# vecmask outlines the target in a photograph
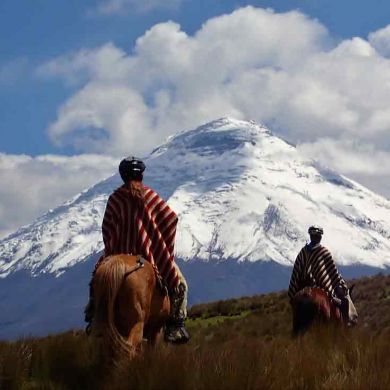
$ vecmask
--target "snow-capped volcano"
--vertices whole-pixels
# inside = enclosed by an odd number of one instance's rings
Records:
[[[390,266],[390,202],[353,181],[323,168],[301,155],[297,149],[256,123],[223,118],[190,131],[185,131],[171,137],[146,159],[145,182],[160,193],[177,213],[179,218],[176,246],[176,254],[191,280],[190,264],[197,263],[197,273],[206,279],[209,272],[199,271],[200,264],[219,265],[218,278],[210,279],[209,290],[213,283],[230,283],[238,277],[236,269],[232,270],[232,261],[244,264],[276,264],[291,266],[299,250],[306,243],[308,226],[315,224],[321,225],[325,232],[323,242],[329,248],[340,265],[363,265],[376,268]],[[101,223],[108,195],[121,184],[119,177],[115,175],[80,194],[73,199],[11,235],[0,242],[0,276],[5,280],[17,280],[17,274],[32,283],[40,277],[50,281],[50,291],[57,293],[56,280],[68,280],[72,273],[72,283],[79,279],[86,286],[68,305],[81,307],[84,302],[89,271],[75,272],[86,263],[89,270],[103,247],[101,236]],[[256,282],[242,279],[237,293],[264,291],[265,282],[257,288],[258,274]],[[289,270],[284,275],[283,284],[266,280],[267,290],[285,286]],[[22,321],[19,311],[10,321]],[[66,295],[67,282],[62,282],[61,292]],[[220,273],[224,262],[229,271]],[[46,329],[60,329],[54,325]],[[198,287],[192,281],[193,291]],[[195,295],[192,302],[200,300]],[[6,308],[3,300],[0,308]]]
[[[230,259],[257,261],[272,260],[284,265],[291,265],[297,253],[307,238],[307,229],[310,224],[319,224],[325,228],[324,242],[330,247],[339,263],[346,265],[360,263],[375,266],[390,265],[390,202],[354,182],[332,172],[322,169],[301,155],[295,147],[275,136],[267,129],[254,123],[224,118],[190,131],[180,133],[170,138],[146,159],[147,169],[144,181],[157,190],[169,203],[179,216],[176,250],[178,257],[184,260],[199,259],[207,261]],[[22,269],[29,269],[34,275],[41,272],[62,273],[70,266],[103,249],[100,227],[107,197],[120,183],[118,176],[114,175],[18,231],[0,243],[0,276]]]

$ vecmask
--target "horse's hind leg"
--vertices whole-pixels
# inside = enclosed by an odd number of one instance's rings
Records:
[[[134,355],[139,351],[142,342],[143,334],[145,313],[143,309],[141,304],[134,298],[134,295],[130,290],[127,295],[124,295],[125,298],[131,297],[127,300],[123,299],[119,304],[119,312],[117,318],[117,326],[122,336],[127,339],[129,345],[130,345]]]
[[[135,349],[139,348],[142,342],[143,337],[144,321],[140,320],[134,324],[130,330],[128,337],[128,341]]]

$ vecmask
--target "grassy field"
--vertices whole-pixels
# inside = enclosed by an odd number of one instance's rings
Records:
[[[79,331],[38,339],[29,339],[8,343],[0,343],[0,389],[205,389],[390,389],[390,277],[380,275],[373,278],[365,278],[357,281],[355,300],[360,316],[359,326],[352,330],[323,327],[314,329],[300,339],[291,339],[291,314],[285,292],[198,305],[191,308],[188,326],[192,336],[191,342],[184,346],[174,346],[163,344],[153,351],[147,350],[139,358],[118,370],[106,365],[97,344]]]

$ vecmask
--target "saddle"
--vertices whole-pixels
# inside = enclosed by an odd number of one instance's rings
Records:
[[[168,295],[168,290],[167,286],[158,269],[155,265],[153,265],[156,281],[156,287],[164,297]],[[138,270],[139,269],[144,267],[144,265],[147,260],[142,257],[142,256],[138,255],[137,258],[137,263],[135,267],[127,272],[126,272],[125,276],[126,276]]]
[[[156,282],[156,286],[159,291],[161,292],[162,296],[167,296],[168,294],[168,290],[167,285],[165,281],[162,277],[158,269],[155,265],[152,265],[155,273]],[[126,272],[125,277],[138,270],[144,267],[144,265],[147,260],[142,257],[143,256],[137,255],[137,260],[136,264],[133,268]],[[99,266],[109,259],[109,257],[104,257],[102,256],[98,261],[95,266],[95,268],[93,272],[93,277],[96,272]]]

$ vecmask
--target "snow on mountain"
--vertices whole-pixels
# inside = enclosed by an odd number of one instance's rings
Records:
[[[307,239],[307,227],[314,223],[324,227],[324,243],[333,253],[338,263],[343,265],[362,264],[374,267],[390,266],[390,202],[353,181],[321,167],[300,154],[298,150],[256,123],[224,118],[212,122],[191,131],[185,131],[171,137],[146,159],[145,182],[157,190],[169,203],[179,216],[179,222],[176,247],[177,257],[186,261],[194,259],[213,262],[229,259],[241,261],[274,261],[283,265],[291,265],[297,253]],[[2,278],[21,270],[27,270],[33,275],[52,273],[58,276],[76,264],[100,252],[103,247],[100,227],[107,197],[120,183],[119,176],[115,175],[80,194],[73,199],[11,235],[0,242],[0,274]]]
[[[179,222],[176,245],[176,258],[189,284],[189,304],[244,295],[269,292],[287,287],[293,262],[296,255],[307,239],[307,227],[312,224],[321,224],[325,229],[324,243],[333,253],[345,278],[375,273],[382,269],[387,271],[390,264],[390,202],[349,179],[323,168],[300,154],[298,150],[256,123],[223,118],[190,131],[185,131],[171,137],[146,159],[145,181],[166,199],[179,216]],[[12,338],[27,335],[44,335],[83,325],[83,307],[86,303],[90,274],[103,248],[101,237],[101,223],[107,198],[112,191],[121,184],[118,175],[113,175],[4,239],[0,243],[0,338]]]

